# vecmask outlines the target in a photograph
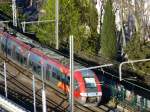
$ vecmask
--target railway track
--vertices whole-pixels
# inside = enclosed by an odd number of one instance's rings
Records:
[[[7,85],[11,85],[11,89],[12,88],[17,91],[18,91],[23,94],[24,94],[31,99],[32,99],[32,90],[31,88],[33,87],[29,87],[29,84],[27,85],[24,83],[22,83],[22,79],[21,81],[18,80],[20,77],[16,75],[13,75],[13,73],[10,73],[7,69],[7,73],[9,77],[8,78],[8,82],[11,83]],[[60,111],[64,111],[65,108],[60,105],[58,107],[57,103],[56,103],[52,100],[48,98],[47,99],[47,104],[48,106],[53,104],[53,108],[55,107],[56,108],[57,106],[58,110],[60,107]],[[30,80],[32,80],[32,78],[27,75],[23,74],[25,75],[20,75],[20,76],[25,78],[21,78],[26,80],[24,81],[27,81],[28,79],[28,82],[26,83],[30,83],[31,82],[32,84],[32,81],[29,81]],[[36,94],[37,101],[39,102],[43,101],[41,99],[41,95],[39,91],[41,90],[37,89]],[[60,95],[60,92],[59,95],[56,96],[59,96],[62,100],[66,100],[66,99],[65,97]],[[6,61],[10,63],[10,61],[6,60],[4,61]],[[18,72],[17,74],[22,74]],[[15,64],[13,63],[11,62],[11,64]],[[46,89],[48,88],[46,85]],[[52,106],[50,107],[51,109],[52,107]],[[40,88],[42,87],[37,87]],[[15,66],[16,68],[16,65]]]
[[[8,76],[7,78],[9,87],[11,84],[11,89],[15,90],[16,93],[19,92],[19,94],[18,94],[14,96],[19,96],[20,93],[21,96],[25,95],[24,96],[22,100],[27,100],[31,105],[33,104],[32,91],[32,74],[33,74],[30,70],[20,66],[21,65],[17,64],[13,61],[3,56],[1,53],[0,58],[7,63],[7,72]],[[68,103],[68,99],[63,92],[53,85],[48,82],[45,81],[46,94],[47,102],[46,100],[47,105],[47,109],[49,112],[53,111],[54,112],[63,112],[68,111],[69,104]],[[106,106],[105,109],[100,106],[101,107],[86,107],[77,102],[75,104],[75,111],[78,112],[106,112],[108,109]],[[42,107],[42,98],[41,91],[40,91],[42,87],[42,82],[39,76],[38,78],[37,76],[36,81],[36,102],[38,110],[40,110],[39,112],[41,111]],[[57,97],[58,101],[56,101],[56,99]],[[21,99],[21,97],[18,98]],[[2,64],[1,67],[2,69]]]
[[[9,75],[8,80],[8,85],[11,87],[8,89],[14,90],[15,94],[15,96],[19,96],[19,94],[21,94],[21,96],[25,96],[21,98],[20,96],[19,99],[21,99],[21,100],[26,102],[29,101],[30,101],[30,104],[33,104],[33,100],[32,95],[33,97],[32,93],[32,89],[29,87],[28,86],[30,85],[26,85],[22,83],[20,83],[22,82],[17,80],[19,79],[14,78],[13,74],[12,74],[8,71],[7,70],[8,77]],[[64,107],[60,106],[58,107],[56,103],[51,99],[47,98],[47,106],[48,110],[52,109],[56,111],[61,112],[64,110]],[[40,93],[38,93],[40,92],[36,93],[36,97],[37,109],[38,107],[40,110],[39,112],[41,111],[40,106],[41,107],[42,107],[41,98],[42,97]],[[58,108],[53,108],[56,107]]]

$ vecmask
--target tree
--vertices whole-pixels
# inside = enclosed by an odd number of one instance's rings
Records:
[[[128,53],[128,59],[133,60],[143,59],[150,58],[149,48],[150,42],[146,42],[146,43],[141,42],[140,37],[141,39],[141,35],[140,32],[135,32],[133,35],[132,39],[131,40],[127,45],[126,50],[127,55]],[[141,75],[148,76],[150,77],[149,75],[150,71],[150,62],[142,62],[134,64],[134,70],[138,75],[143,76]],[[130,68],[133,68],[133,66],[130,66]],[[147,80],[146,78],[148,77],[146,77],[145,80]]]
[[[116,28],[115,25],[115,16],[113,11],[112,2],[111,0],[107,0],[105,7],[104,18],[104,19],[102,27],[101,42],[101,54],[105,57],[112,59],[116,58],[117,51],[116,44],[117,39],[115,33]]]
[[[95,54],[96,50],[96,45],[97,33],[97,14],[96,9],[93,3],[89,0],[84,1],[82,0],[59,0],[59,41],[60,47],[68,47],[69,36],[72,35],[74,35],[75,45],[74,45],[76,53],[82,51],[90,53]],[[45,43],[48,45],[54,45],[55,41],[54,32],[55,30],[54,23],[49,23],[43,24],[45,23],[41,24],[40,24],[37,26],[32,25],[30,29],[30,30],[35,31],[36,31],[37,36],[41,42]],[[42,6],[42,12],[45,12],[42,14],[40,14],[39,19],[42,20],[55,19],[55,0],[47,0],[49,1],[45,1]]]
[[[7,3],[0,3],[0,10],[4,12],[6,14],[10,16],[12,16],[12,9],[11,4]]]
[[[148,9],[146,8],[144,8],[144,1],[142,0],[140,1],[136,1],[135,4],[135,10],[133,12],[135,13],[133,13],[135,17],[135,30],[130,41],[127,43],[126,52],[128,56],[128,59],[133,60],[139,59],[143,59],[150,58],[150,54],[149,50],[150,42],[146,41],[145,38],[148,33],[148,27],[150,27],[146,24],[148,24],[147,18],[148,14],[146,14],[146,13]],[[141,75],[148,76],[150,71],[150,62],[143,62],[135,64],[134,63],[135,72],[139,75]]]
[[[55,22],[44,22],[46,23],[41,23],[36,26],[36,34],[40,41],[45,44],[50,45],[54,45],[55,43]],[[42,12],[39,16],[39,21],[42,20],[40,21],[47,20],[55,20],[55,5],[51,5],[54,4],[55,4],[55,0],[46,0],[48,1],[44,1],[42,5],[41,10],[43,10],[43,14]]]
[[[78,48],[75,50],[78,50],[80,52],[82,51],[86,53],[87,54],[93,55],[97,54],[97,43],[99,42],[97,37],[98,37],[97,34],[98,36],[97,29],[97,25],[98,21],[97,20],[98,16],[97,11],[95,5],[91,0],[74,0],[75,6],[78,10],[79,14],[80,12],[80,16],[79,20],[78,20],[80,24],[79,25],[79,34],[81,34],[77,37],[79,37],[77,41],[76,39],[78,46],[77,44]]]
[[[78,28],[79,24],[78,19],[79,21],[79,14],[77,8],[74,7],[74,2],[71,0],[59,0],[59,34],[59,40],[60,44],[67,44],[69,40],[69,36],[72,35],[74,35],[74,37],[78,37],[78,33],[79,29]],[[55,22],[51,23],[41,23],[38,25],[33,25],[28,29],[31,31],[35,31],[37,36],[42,43],[52,46],[54,46],[55,42]],[[55,20],[55,0],[47,0],[49,1],[44,1],[42,5],[42,9],[41,9],[43,13],[40,14],[39,19],[40,20]]]
[[[61,0],[60,3],[60,24],[59,26],[60,30],[59,35],[61,39],[61,43],[62,42],[68,43],[69,39],[70,34],[71,35],[74,35],[75,38],[79,38],[79,29],[80,21],[79,23],[80,15],[78,10],[75,6],[74,0]]]

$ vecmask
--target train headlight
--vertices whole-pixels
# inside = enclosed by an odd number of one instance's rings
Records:
[[[102,96],[102,92],[98,92],[97,95],[98,96]]]
[[[81,96],[85,96],[86,98],[87,94],[88,93],[80,93]]]

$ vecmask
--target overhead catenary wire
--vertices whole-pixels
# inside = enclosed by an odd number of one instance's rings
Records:
[[[140,62],[150,61],[150,59],[141,59],[139,60],[131,60],[120,63],[119,68],[119,80],[122,81],[122,70],[121,69],[124,64],[132,63],[130,64]]]

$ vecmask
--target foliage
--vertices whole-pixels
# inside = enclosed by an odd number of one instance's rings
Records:
[[[8,3],[4,4],[0,4],[0,10],[4,12],[6,14],[10,16],[12,16],[12,9],[11,4],[6,4]]]
[[[117,40],[115,34],[115,29],[116,31],[115,24],[115,16],[113,11],[111,10],[113,9],[111,0],[107,0],[106,7],[105,5],[105,10],[104,19],[102,27],[101,42],[101,52],[103,56],[108,58],[113,59],[116,57],[117,48],[116,47],[116,42]]]
[[[98,52],[95,51],[97,51],[96,46],[98,41],[96,41],[98,33],[97,35],[97,12],[95,7],[93,3],[89,0],[76,0],[74,1],[75,3],[75,8],[76,6],[80,14],[80,17],[78,21],[80,22],[79,31],[79,39],[77,40],[75,40],[78,45],[76,46],[80,45],[80,48],[75,49],[78,51],[83,51],[87,54],[91,54],[94,55]]]
[[[98,42],[99,41],[95,41],[97,37],[97,31],[96,33],[97,23],[97,14],[95,6],[94,6],[90,0],[82,1],[84,0],[61,0],[59,4],[60,9],[59,10],[59,41],[60,45],[67,45],[68,48],[69,36],[72,35],[74,36],[75,50],[76,53],[82,51],[89,52],[87,53],[95,54],[96,50],[96,42]],[[32,25],[29,29],[29,30],[36,31],[37,36],[41,42],[45,43],[48,45],[54,45],[55,43],[55,26],[54,28],[55,23],[51,23],[41,24],[40,22],[39,26],[34,26]],[[39,19],[42,20],[55,19],[55,0],[48,0],[48,1],[43,3],[42,10],[44,10],[45,13],[44,14],[40,14]]]
[[[149,29],[147,24],[148,22],[149,21],[145,21],[147,20],[142,18],[147,16],[148,15],[143,16],[141,15],[146,14],[147,10],[147,9],[144,8],[144,1],[142,0],[138,3],[140,4],[136,4],[135,9],[136,9],[134,13],[135,18],[135,22],[136,30],[132,36],[132,37],[131,41],[127,44],[126,51],[129,60],[136,60],[150,58],[150,49],[149,51],[150,46],[150,42],[146,41],[145,38],[146,34],[148,34],[148,29]],[[139,62],[134,64],[135,72],[139,75],[145,75],[143,76],[149,75],[150,77],[150,61],[146,62]],[[145,78],[147,78],[146,76]]]
[[[61,40],[62,38],[61,42],[64,42],[65,40],[65,43],[68,43],[68,40],[70,39],[68,39],[70,35],[74,35],[75,38],[78,38],[79,36],[79,23],[80,25],[79,19],[80,15],[77,8],[76,8],[73,0],[61,0],[60,3],[61,4],[60,7],[61,7],[60,10],[60,24],[59,26],[60,30],[59,35]]]
[[[150,58],[150,51],[149,53],[150,42],[142,42],[140,38],[141,37],[140,33],[136,32],[135,32],[133,36],[131,41],[127,44],[126,51],[127,55],[128,53],[128,58],[132,60],[136,60]],[[140,75],[145,74],[149,74],[150,72],[150,62],[141,62],[134,64],[135,69],[136,67],[136,72]]]
[[[60,44],[64,43],[62,44],[68,43],[68,39],[70,35],[74,35],[74,37],[78,37],[78,24],[79,16],[78,11],[79,10],[75,9],[74,4],[72,0],[61,0],[59,6],[60,6],[59,13],[59,40]],[[45,23],[41,23],[38,25],[31,26],[29,29],[31,31],[36,31],[37,36],[41,42],[42,42],[48,45],[54,46],[55,42],[55,22],[49,22]],[[40,20],[55,20],[55,0],[47,0],[49,1],[45,1],[42,6],[43,13],[40,14],[39,19]]]
[[[68,4],[68,8],[72,6],[72,8],[69,8],[69,11],[65,8],[67,3],[64,3],[68,1],[64,0],[63,0],[64,4],[62,2],[61,5],[62,5],[61,7],[62,9],[60,10],[62,15],[60,20],[61,22],[61,23],[60,27],[61,31],[59,35],[61,36],[60,38],[64,40],[60,42],[68,41],[69,33],[72,29],[71,34],[73,34],[75,38],[75,52],[77,53],[81,51],[92,54],[95,54],[96,52],[96,44],[94,43],[98,42],[93,40],[96,40],[97,32],[96,33],[97,23],[97,14],[95,6],[94,6],[90,0],[84,0],[86,1],[80,0],[74,0],[71,5],[71,6]],[[67,19],[71,19],[70,26],[72,27],[69,27],[69,20]]]
[[[55,34],[54,30],[55,30],[54,24],[55,26],[54,22],[45,22],[43,23],[39,23],[32,25],[28,26],[27,30],[28,28],[28,30],[36,33],[36,35],[41,42],[47,44],[52,44],[52,42],[53,42],[55,38],[54,37],[54,32]],[[55,18],[55,12],[54,14],[55,5],[51,5],[51,4],[55,4],[55,0],[47,0],[49,1],[45,1],[42,6],[41,13],[39,15],[39,21],[42,20],[42,21],[45,20],[54,20]]]

